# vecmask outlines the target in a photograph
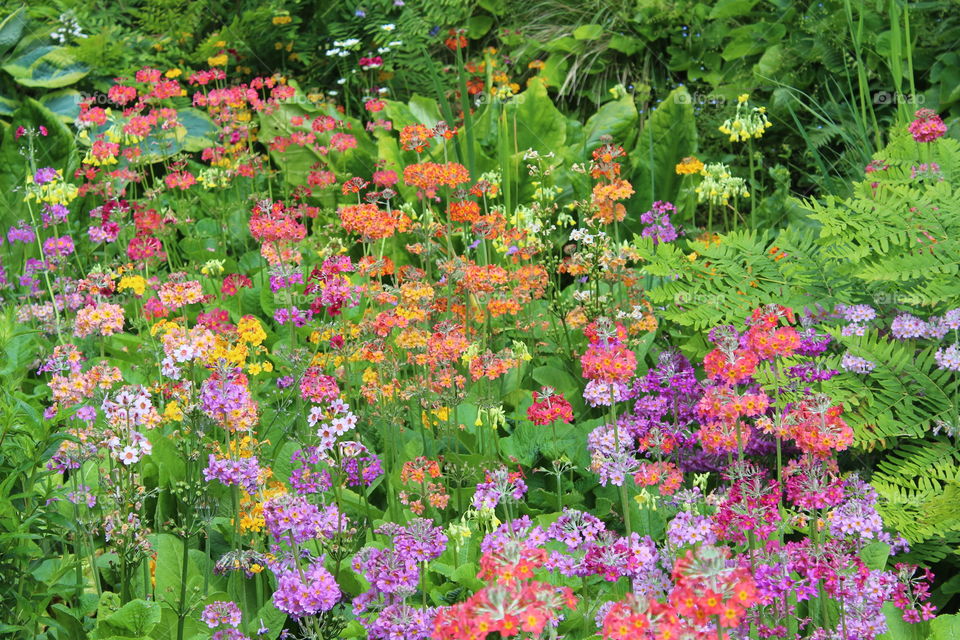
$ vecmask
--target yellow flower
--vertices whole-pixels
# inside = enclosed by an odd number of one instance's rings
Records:
[[[163,418],[167,421],[174,421],[179,422],[183,420],[184,416],[182,410],[181,410],[177,401],[172,401],[164,408]]]
[[[681,175],[690,175],[700,173],[704,167],[704,163],[694,156],[690,156],[682,159],[675,167],[676,174]]]
[[[182,70],[174,68],[165,72],[165,77],[172,79],[178,77],[182,74]]]
[[[738,104],[742,104],[747,102],[749,99],[749,94],[742,94],[738,96]]]
[[[292,17],[288,15],[280,15],[272,17],[272,23],[275,25],[283,25],[288,24],[292,21]]]
[[[228,61],[228,57],[226,53],[222,53],[216,56],[210,57],[207,60],[208,65],[212,67],[222,66],[226,66]]]
[[[118,290],[122,291],[130,288],[138,297],[144,295],[146,284],[146,280],[141,276],[135,275],[133,276],[124,276],[119,282],[117,286]]]

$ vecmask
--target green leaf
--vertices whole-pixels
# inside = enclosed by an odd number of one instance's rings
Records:
[[[40,97],[39,102],[57,116],[62,121],[66,124],[72,124],[80,112],[80,103],[84,96],[78,91],[71,89],[64,89],[57,91],[47,93]]]
[[[442,119],[438,105],[434,99],[414,94],[409,101],[409,110],[415,121],[428,127],[432,128]]]
[[[513,128],[515,123],[516,137],[515,144],[520,153],[531,148],[543,153],[554,152],[563,147],[566,137],[566,118],[555,106],[542,82],[532,82],[525,91],[506,104],[506,116],[509,128]]]
[[[13,47],[20,39],[22,33],[27,21],[26,7],[22,6],[4,19],[0,26],[0,54],[4,53]]]
[[[144,636],[150,633],[161,620],[161,608],[158,602],[136,599],[129,602],[107,618],[106,622],[112,625],[128,631],[135,636]]]
[[[865,546],[860,555],[865,565],[872,570],[882,570],[886,567],[886,563],[890,553],[890,545],[882,542],[874,542]]]
[[[925,621],[915,624],[909,623],[903,620],[903,612],[893,604],[888,602],[883,605],[882,610],[886,618],[888,628],[887,632],[877,637],[877,640],[927,640],[930,633],[930,623]]]
[[[631,37],[620,35],[614,35],[607,43],[610,48],[628,55],[631,55],[635,53],[643,47],[643,41],[638,38]]]
[[[622,140],[628,131],[635,126],[638,117],[638,113],[632,96],[624,91],[620,98],[605,104],[587,120],[585,127],[586,138],[585,145],[585,151],[590,153],[600,145],[600,136],[609,135],[616,141]]]
[[[467,34],[470,39],[478,39],[487,33],[490,29],[493,23],[493,19],[492,16],[480,15],[474,15],[467,22]]]
[[[9,73],[18,84],[28,87],[41,88],[59,88],[73,84],[86,76],[90,71],[89,67],[74,60],[65,48],[49,45],[32,48],[1,67]]]
[[[714,6],[709,16],[710,20],[724,19],[748,14],[758,0],[719,0]]]
[[[655,200],[676,201],[681,179],[675,172],[675,166],[682,158],[695,154],[698,139],[692,99],[686,88],[681,86],[673,90],[651,114],[637,138],[636,145],[629,155],[636,165],[632,182],[637,195],[632,199],[645,209]]]
[[[586,24],[578,27],[572,33],[573,37],[578,40],[595,40],[601,38],[605,30],[603,26],[598,24]]]
[[[941,615],[929,622],[931,634],[928,640],[954,640],[960,637],[960,615],[954,614],[949,615]]]

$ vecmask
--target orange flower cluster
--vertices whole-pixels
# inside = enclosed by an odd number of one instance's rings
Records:
[[[590,173],[591,177],[598,181],[593,190],[592,203],[596,209],[593,215],[594,219],[599,219],[605,224],[624,220],[626,213],[625,207],[617,201],[626,199],[634,193],[632,186],[628,181],[620,178],[621,164],[616,160],[627,155],[622,147],[612,144],[608,136],[603,136],[604,144],[593,152]]]
[[[425,197],[432,198],[436,196],[437,189],[442,186],[453,188],[470,181],[469,171],[462,164],[451,162],[441,164],[430,162],[409,165],[403,169],[403,177],[405,184],[417,187]]]
[[[338,212],[342,226],[346,231],[358,234],[365,240],[373,240],[387,238],[399,231],[403,233],[409,225],[409,218],[398,211],[383,211],[375,204],[366,203],[339,207]]]

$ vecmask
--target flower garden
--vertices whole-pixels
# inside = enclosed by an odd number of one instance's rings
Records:
[[[647,34],[634,17],[635,50],[620,30],[576,16],[567,44],[541,50],[545,23],[510,24],[510,2],[468,2],[463,24],[434,23],[400,0],[333,6],[320,33],[313,3],[266,4],[145,52],[123,59],[95,10],[13,6],[0,25],[2,198],[0,254],[0,637],[60,640],[492,639],[715,640],[957,640],[960,584],[960,84],[947,92],[950,31],[912,30],[910,19],[942,26],[950,11],[891,2],[876,14],[847,2],[810,3],[802,20],[838,20],[851,47],[840,101],[807,102],[770,79],[777,43],[739,50],[715,29],[777,23],[753,2],[689,3],[692,18],[669,13],[676,35]],[[601,54],[633,70],[646,49],[673,57],[644,76],[609,77],[603,68],[569,69],[601,40]],[[168,14],[186,19],[197,3],[145,2],[128,47]],[[890,22],[882,62],[863,33],[878,16]],[[279,40],[257,54],[255,17]],[[705,63],[681,70],[682,53]]]

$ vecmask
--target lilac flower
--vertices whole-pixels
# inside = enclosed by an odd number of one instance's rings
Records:
[[[44,204],[41,211],[41,218],[44,228],[61,223],[65,222],[69,214],[69,210],[63,204]]]
[[[34,175],[33,178],[34,183],[38,185],[42,185],[57,179],[57,171],[50,167],[45,167],[37,170]]]
[[[429,640],[432,636],[434,629],[433,622],[436,615],[436,609],[429,607],[425,609],[416,608],[403,603],[390,603],[365,623],[369,640]]]
[[[311,503],[303,496],[287,494],[267,500],[262,507],[265,527],[276,540],[286,542],[292,545],[319,538],[332,538],[337,532],[346,529],[347,519],[339,510],[335,504],[317,506]]]
[[[587,448],[591,455],[591,470],[599,475],[600,484],[605,486],[609,483],[618,486],[622,485],[626,477],[632,475],[637,469],[639,462],[632,453],[635,449],[634,439],[628,430],[618,425],[603,424],[592,431],[588,436]]]
[[[614,402],[622,402],[630,398],[630,390],[624,383],[616,381],[608,383],[601,380],[589,380],[582,395],[591,407],[604,406],[609,406]]]
[[[686,511],[680,511],[669,524],[667,530],[667,538],[671,547],[675,549],[688,545],[700,543],[711,545],[715,544],[717,539],[713,529],[713,524],[709,517]]]
[[[861,324],[871,321],[877,317],[877,313],[871,306],[863,304],[851,305],[838,304],[835,308],[835,312],[840,314],[843,319],[849,322]]]
[[[575,550],[590,542],[596,541],[606,529],[604,523],[598,518],[589,513],[564,507],[562,515],[548,528],[547,535],[551,538],[563,543],[571,550]]]
[[[522,499],[527,490],[527,486],[519,474],[511,473],[503,466],[487,472],[486,481],[477,485],[475,494],[472,502],[474,509],[494,509],[504,497],[517,501]]]
[[[290,387],[294,382],[294,377],[287,375],[278,378],[276,382],[278,389],[284,389]]]
[[[68,235],[60,237],[52,237],[43,242],[43,252],[46,257],[55,263],[61,258],[71,255],[74,251],[74,244],[73,239]]]
[[[861,374],[868,374],[872,372],[876,366],[876,364],[859,356],[855,356],[849,352],[847,352],[842,356],[841,363],[841,367],[848,371]]]
[[[960,344],[955,343],[950,346],[938,349],[934,355],[938,368],[946,370],[960,371]]]
[[[960,329],[960,308],[955,308],[946,312],[943,317],[943,321],[949,330],[956,330]]]
[[[318,559],[308,569],[304,570],[302,579],[298,569],[294,568],[281,572],[277,577],[277,588],[273,595],[274,605],[280,610],[297,619],[332,609],[341,596],[341,592],[334,578],[329,571],[324,568],[322,561]]]
[[[646,225],[640,234],[644,237],[652,237],[655,244],[662,242],[667,243],[671,242],[677,238],[677,233],[670,220],[670,215],[676,213],[676,209],[674,205],[668,202],[656,201],[653,204],[651,209],[641,215],[640,221]]]
[[[11,243],[20,242],[26,244],[34,242],[36,238],[34,231],[31,225],[22,220],[15,225],[9,228],[7,235],[7,240]]]
[[[203,610],[201,616],[201,620],[210,628],[215,628],[222,625],[226,625],[234,628],[238,627],[242,621],[242,614],[238,606],[233,601],[216,601],[207,605]]]
[[[396,594],[399,598],[411,595],[417,591],[419,580],[419,573],[417,563],[413,558],[402,554],[392,549],[380,549],[372,547],[365,547],[355,555],[353,562],[353,570],[363,575],[370,584],[374,596],[378,594]]]
[[[910,314],[902,313],[893,320],[890,327],[892,335],[899,340],[914,338],[922,338],[927,336],[929,329],[926,322]]]
[[[435,526],[432,520],[417,518],[402,526],[392,523],[380,527],[376,532],[393,536],[395,550],[400,554],[411,558],[417,562],[426,562],[438,558],[446,548],[447,539],[441,527]]]
[[[226,486],[238,485],[249,494],[255,494],[258,488],[260,468],[257,458],[253,456],[236,460],[224,458],[218,458],[213,454],[209,454],[208,465],[203,471],[203,476],[207,481],[218,480]]]

